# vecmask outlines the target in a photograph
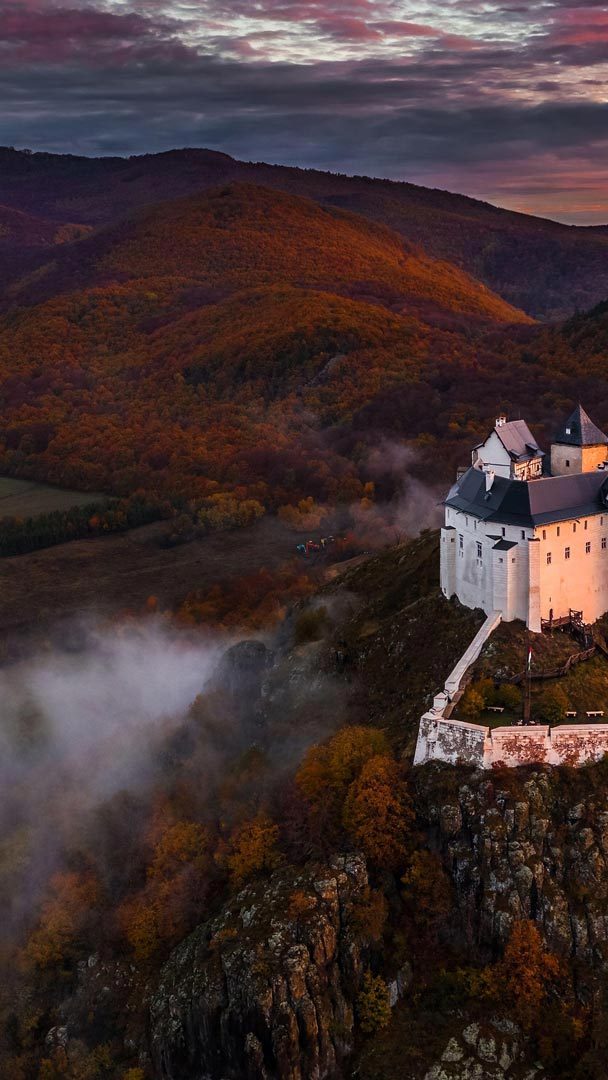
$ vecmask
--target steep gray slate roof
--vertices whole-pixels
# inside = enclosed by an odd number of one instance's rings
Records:
[[[516,420],[507,422],[495,428],[496,433],[512,460],[517,461],[522,461],[544,456],[544,452],[540,449],[527,424],[524,420]]]
[[[451,489],[446,500],[446,505],[470,514],[484,521],[524,527],[531,527],[594,514],[608,509],[608,477],[605,471],[595,471],[556,477],[548,477],[528,482],[496,476],[489,492],[486,492],[486,476],[479,468],[471,467]]]
[[[608,438],[591,420],[580,404],[579,404],[557,434],[555,442],[562,444],[580,447],[608,444]]]

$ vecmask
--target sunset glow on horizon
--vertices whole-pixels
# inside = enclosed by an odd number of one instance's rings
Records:
[[[513,209],[579,224],[608,224],[608,5],[561,0],[531,6],[515,0],[454,0],[441,4],[416,0],[195,0],[7,0],[0,21],[0,143],[59,153],[130,155],[186,146],[208,147],[240,158],[386,177],[460,192]]]

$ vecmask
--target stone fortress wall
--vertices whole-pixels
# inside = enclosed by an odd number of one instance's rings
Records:
[[[432,707],[421,717],[414,759],[414,766],[435,760],[455,765],[462,764],[488,769],[504,766],[513,767],[535,763],[577,766],[599,759],[608,753],[608,724],[563,724],[551,728],[547,726],[506,726],[493,730],[485,726],[468,723],[451,718],[451,713],[460,694],[466,673],[478,657],[485,643],[501,620],[500,613],[494,612],[486,618],[480,630],[446,680],[444,690],[436,695]]]

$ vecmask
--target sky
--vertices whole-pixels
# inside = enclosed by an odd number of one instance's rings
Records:
[[[134,154],[187,146],[209,147],[240,158],[400,179],[468,194],[501,205],[578,224],[608,223],[608,4],[570,0],[443,0],[114,0],[0,0],[0,145],[89,155]]]

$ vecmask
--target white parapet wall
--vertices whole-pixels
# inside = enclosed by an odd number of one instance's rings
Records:
[[[483,625],[445,682],[445,690],[436,695],[432,708],[421,717],[413,765],[420,765],[433,760],[455,765],[467,765],[486,769],[543,763],[553,765],[579,766],[601,758],[608,752],[608,724],[564,724],[553,727],[533,725],[527,726],[505,726],[492,730],[488,727],[452,719],[449,715],[452,700],[461,688],[466,673],[480,654],[484,644],[501,620],[500,613],[495,612],[488,616]]]
[[[501,613],[496,611],[487,616],[482,626],[446,680],[445,685],[445,691],[450,699],[457,693],[468,670],[478,658],[485,643],[501,621]]]
[[[608,751],[608,724],[576,725],[502,727],[491,731],[486,727],[443,718],[430,711],[421,718],[414,765],[434,760],[456,765],[469,765],[483,769],[539,764],[580,766],[603,757]]]

